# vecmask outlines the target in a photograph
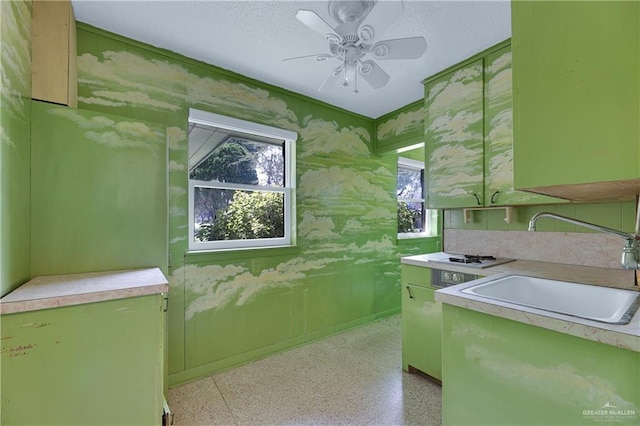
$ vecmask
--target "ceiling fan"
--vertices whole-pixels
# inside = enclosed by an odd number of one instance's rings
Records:
[[[329,15],[338,23],[334,28],[330,25],[313,10],[297,10],[296,18],[311,29],[328,40],[330,53],[326,54],[322,53],[284,59],[283,62],[303,60],[322,62],[334,58],[340,61],[340,65],[333,70],[317,90],[323,91],[343,79],[343,86],[348,87],[353,83],[354,88],[353,93],[358,93],[357,76],[359,75],[375,89],[379,89],[387,84],[391,77],[372,59],[380,60],[419,59],[428,48],[424,37],[414,37],[385,40],[379,40],[379,36],[397,19],[402,15],[404,8],[402,1],[329,1]]]

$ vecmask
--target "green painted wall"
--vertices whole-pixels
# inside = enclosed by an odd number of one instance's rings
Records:
[[[496,230],[503,231],[526,231],[528,227],[528,222],[534,214],[544,211],[554,213],[620,230],[627,232],[634,232],[635,218],[635,202],[625,202],[621,203],[601,203],[544,205],[518,206],[514,207],[514,217],[512,223],[508,224],[504,221],[504,210],[473,211],[473,222],[464,223],[463,209],[444,210],[444,228],[450,229]],[[597,232],[585,228],[554,220],[542,220],[536,224],[536,231],[561,232]]]
[[[390,152],[400,148],[424,142],[424,99],[420,100],[380,117],[375,120],[375,128],[376,134],[374,146],[374,152],[379,153]]]
[[[93,111],[166,124],[169,143],[169,250],[170,254],[169,365],[170,381],[174,384],[190,380],[400,311],[400,256],[439,250],[439,239],[424,239],[398,245],[396,241],[396,155],[374,156],[371,150],[375,121],[186,58],[80,24],[78,28],[78,77],[79,107]],[[187,254],[187,116],[189,107],[200,109],[298,132],[296,167],[297,246],[292,248]]]
[[[0,5],[0,61],[2,77],[0,95],[0,280],[0,297],[19,286],[30,278],[30,130],[31,116],[30,112],[31,84],[31,1],[2,1]]]
[[[154,267],[159,267],[167,274],[167,144],[164,126],[117,116],[33,101],[32,107],[31,157],[31,275],[35,276]]]

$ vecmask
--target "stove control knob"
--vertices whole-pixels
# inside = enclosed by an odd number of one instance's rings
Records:
[[[446,280],[451,280],[452,278],[452,273],[448,272],[444,272],[443,274],[443,278]]]
[[[455,282],[462,282],[462,278],[461,274],[455,273],[452,276],[452,280]]]

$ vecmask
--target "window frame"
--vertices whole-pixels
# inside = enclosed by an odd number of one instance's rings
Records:
[[[413,171],[420,171],[422,178],[422,198],[407,198],[396,196],[396,206],[401,201],[409,203],[422,203],[423,232],[413,232],[397,233],[397,237],[400,239],[421,238],[434,236],[432,228],[433,227],[434,215],[432,211],[426,208],[426,198],[425,194],[426,190],[426,174],[424,162],[407,158],[398,155],[397,162],[396,185],[396,193],[397,191],[397,178],[401,169]]]
[[[188,248],[190,252],[197,252],[236,249],[246,249],[291,246],[293,242],[293,231],[295,224],[295,204],[294,200],[295,190],[295,143],[297,139],[297,133],[282,129],[190,108],[188,122],[204,126],[217,128],[280,141],[284,142],[284,179],[283,186],[259,185],[252,185],[212,181],[214,182],[194,180],[189,179],[189,167],[187,167],[188,191]],[[236,240],[224,240],[201,242],[195,241],[195,226],[194,215],[195,191],[196,187],[247,191],[276,192],[284,194],[284,236],[276,238],[267,238]]]

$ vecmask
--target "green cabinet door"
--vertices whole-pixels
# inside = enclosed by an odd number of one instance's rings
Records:
[[[427,162],[427,175],[428,203],[430,208],[447,208],[470,207],[481,205],[483,198],[483,176],[484,172],[483,149],[483,60],[479,59],[442,76],[427,82],[425,86],[425,139]]]
[[[443,373],[446,379],[442,394],[442,425],[506,425],[595,425],[600,424],[637,425],[640,418],[640,353],[610,345],[450,305],[443,304]]]
[[[1,376],[0,424],[13,425],[160,425],[163,407],[163,303],[161,294],[145,296],[11,314],[2,315],[0,362]]]
[[[484,133],[485,178],[484,201],[485,206],[557,203],[561,200],[528,192],[514,190],[513,169],[513,116],[511,54],[511,45],[488,54],[485,59]]]
[[[434,300],[434,289],[410,285],[403,285],[402,308],[403,346],[402,350],[403,358],[403,370],[410,371],[412,367],[442,381],[442,356],[441,352],[442,330],[442,305]]]
[[[514,175],[516,188],[547,188],[545,192],[550,194],[549,187],[600,182],[626,182],[632,186],[630,195],[637,194],[640,183],[640,68],[640,1],[578,2],[534,2],[514,1],[512,5],[514,104]]]
[[[434,289],[429,286],[431,274],[431,270],[427,268],[402,264],[402,321],[403,343],[402,349],[403,369],[410,372],[414,368],[439,380],[442,379],[442,366],[441,347],[442,335],[441,326],[442,322],[441,317],[442,305],[434,300]]]

